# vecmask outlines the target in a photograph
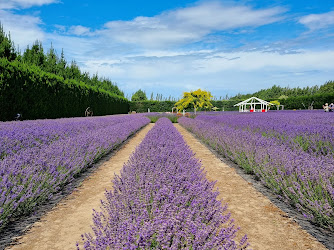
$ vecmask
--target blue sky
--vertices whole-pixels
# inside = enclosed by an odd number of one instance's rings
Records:
[[[223,0],[209,1],[203,0],[197,1],[185,0],[153,1],[61,0],[0,0],[0,20],[6,31],[10,31],[13,41],[22,49],[39,39],[46,50],[50,48],[51,42],[59,54],[63,47],[67,61],[76,60],[82,70],[111,79],[129,96],[140,88],[146,91],[147,95],[159,93],[166,97],[171,96],[180,97],[183,91],[195,90],[201,88],[210,91],[216,97],[241,93],[250,93],[275,85],[297,87],[320,85],[329,80],[334,80],[334,2],[330,0],[289,0],[258,1],[246,0],[237,1]]]

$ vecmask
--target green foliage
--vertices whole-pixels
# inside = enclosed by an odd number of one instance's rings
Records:
[[[252,94],[247,94],[243,95],[239,94],[235,96],[230,98],[230,100],[236,99],[241,100],[239,99],[244,100],[253,96],[266,100],[271,100],[280,99],[278,100],[303,96],[307,96],[308,97],[313,95],[324,94],[334,93],[334,81],[329,81],[319,87],[316,84],[316,86],[300,88],[300,87],[293,88],[287,87],[282,87],[275,85],[270,88],[266,89],[263,89]]]
[[[262,89],[252,94],[248,94],[244,95],[239,94],[234,97],[230,98],[231,99],[239,99],[244,100],[253,96],[255,96],[261,99],[268,100],[272,100],[281,99],[280,97],[286,98],[287,97],[307,96],[317,94],[319,90],[319,87],[317,86],[301,88],[300,87],[294,88],[286,87],[282,87],[275,85],[274,85],[270,88],[266,89]]]
[[[14,44],[11,40],[10,35],[6,35],[3,29],[1,22],[0,23],[0,58],[7,58],[7,60],[11,61],[16,59],[17,55],[15,49]]]
[[[131,100],[132,101],[146,101],[147,99],[146,93],[140,89],[132,95]]]
[[[334,93],[334,81],[329,81],[324,84],[325,85],[320,86],[318,93],[321,94],[323,94]]]
[[[36,41],[31,48],[27,47],[20,61],[30,65],[38,66],[42,70],[46,72],[55,74],[64,78],[65,79],[71,79],[75,80],[79,82],[83,82],[87,85],[101,89],[120,96],[124,96],[124,93],[118,89],[117,85],[113,83],[108,79],[104,78],[99,78],[97,74],[94,74],[91,78],[87,72],[81,72],[78,66],[74,60],[69,65],[65,59],[64,51],[63,49],[59,58],[56,51],[52,45],[48,52],[44,55],[44,50],[40,41]]]
[[[284,99],[282,100],[284,100],[288,98],[289,97],[285,95],[281,95],[281,96],[277,98],[280,100]]]
[[[138,113],[143,113],[148,112],[148,110],[149,108],[151,112],[171,112],[175,104],[175,102],[171,101],[138,101],[134,102],[130,102],[130,111],[135,111]]]
[[[162,117],[166,117],[167,118],[173,123],[177,123],[178,121],[178,117],[176,115],[172,114],[160,114],[158,115],[147,115],[147,116],[151,121],[151,123],[154,123]]]
[[[243,100],[226,100],[214,101],[214,100],[210,102],[216,107],[219,108],[218,111],[237,111],[238,109],[238,107],[234,107],[234,105]]]
[[[57,75],[42,71],[39,66],[29,65],[16,61],[10,62],[5,58],[0,58],[0,105],[1,109],[0,116],[0,120],[4,121],[13,119],[16,113],[21,113],[24,119],[34,119],[84,116],[85,108],[91,107],[95,115],[102,115],[124,113],[128,113],[129,103],[125,98],[116,95],[99,88],[86,85],[84,82],[80,82],[72,79],[65,79]]]
[[[41,42],[37,41],[36,41],[35,42],[30,50],[29,45],[27,48],[24,52],[22,58],[23,61],[29,64],[32,64],[43,68],[46,63],[46,56],[44,55],[44,51]]]
[[[316,109],[322,109],[322,105],[326,103],[330,103],[334,101],[334,93],[332,92],[333,93],[319,94],[308,96],[307,96],[290,97],[284,100],[281,100],[281,104],[284,105],[284,109],[303,109],[308,108],[313,102],[313,108]]]

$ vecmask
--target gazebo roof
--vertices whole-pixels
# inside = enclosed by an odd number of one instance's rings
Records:
[[[235,106],[239,106],[247,104],[258,104],[269,105],[273,105],[273,104],[263,100],[256,97],[252,97],[250,98],[245,100],[241,102],[234,105]]]

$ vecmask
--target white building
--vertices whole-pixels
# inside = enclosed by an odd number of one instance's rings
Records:
[[[239,103],[234,105],[235,106],[239,106],[239,112],[266,112],[270,109],[270,105],[274,105],[272,104],[256,97],[252,97]]]

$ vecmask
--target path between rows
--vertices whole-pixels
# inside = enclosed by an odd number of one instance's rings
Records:
[[[196,158],[200,159],[205,170],[207,179],[211,181],[217,181],[215,186],[221,194],[217,197],[228,203],[228,209],[237,226],[241,227],[238,237],[247,234],[252,249],[281,249],[292,250],[299,249],[303,250],[308,249],[320,250],[326,248],[312,236],[304,230],[281,210],[276,206],[272,202],[236,173],[235,169],[230,167],[215,156],[212,152],[185,129],[178,124],[174,125],[183,136],[186,142],[194,153]]]
[[[313,249],[320,250],[326,248],[304,230],[260,193],[236,173],[234,169],[222,162],[208,149],[203,145],[191,134],[178,124],[174,125],[183,136],[186,142],[201,161],[210,181],[217,181],[216,186],[220,193],[219,198],[228,203],[228,209],[235,220],[235,224],[241,227],[237,237],[247,234],[252,249]],[[112,179],[115,174],[119,174],[122,167],[153,125],[150,124],[138,133],[109,160],[103,163],[94,174],[84,181],[81,186],[42,218],[22,237],[18,240],[19,244],[8,249],[36,249],[40,250],[47,249],[75,249],[75,242],[81,241],[81,233],[91,232],[92,216],[92,209],[100,208],[100,200],[104,198],[105,189],[112,189]]]
[[[93,209],[99,210],[101,204],[100,200],[105,198],[105,190],[112,190],[112,180],[115,174],[119,174],[124,164],[135,149],[140,143],[147,133],[153,126],[153,124],[149,124],[140,131],[132,138],[118,151],[111,157],[109,161],[104,162],[90,177],[83,181],[81,186],[74,192],[61,202],[38,222],[22,237],[18,240],[19,244],[8,248],[11,249],[18,249],[31,250],[29,249],[43,250],[60,249],[58,250],[76,249],[75,242],[81,242],[81,234],[91,231]]]

